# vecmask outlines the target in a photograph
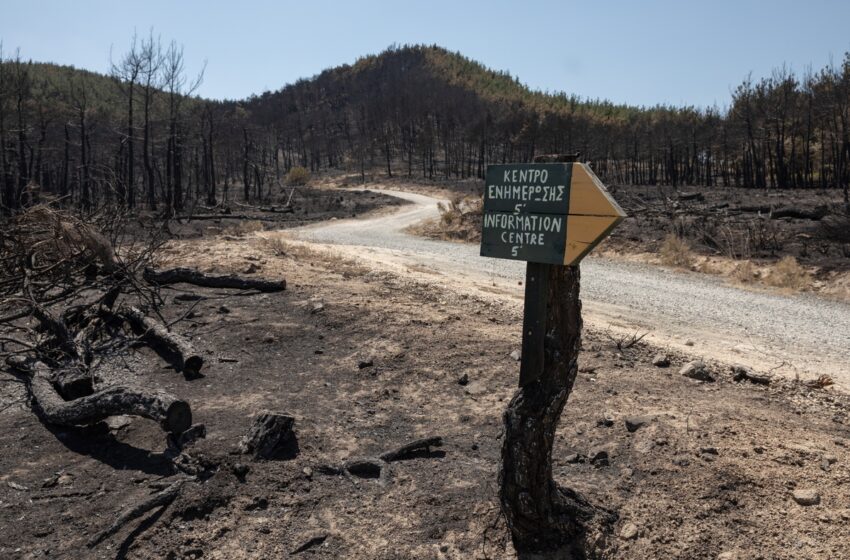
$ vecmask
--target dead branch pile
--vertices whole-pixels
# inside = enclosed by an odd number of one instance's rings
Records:
[[[25,383],[33,412],[47,425],[69,427],[90,425],[116,415],[130,415],[155,421],[166,434],[166,452],[180,478],[161,491],[121,512],[111,525],[89,541],[92,548],[150,510],[167,506],[177,497],[186,480],[202,481],[218,466],[183,450],[185,446],[206,435],[203,425],[193,425],[190,403],[157,387],[127,379],[115,379],[115,370],[102,366],[138,344],[147,344],[189,379],[199,378],[205,361],[189,340],[173,329],[180,319],[169,324],[163,318],[165,300],[160,294],[161,287],[180,282],[210,287],[271,292],[285,290],[285,280],[272,281],[228,276],[210,276],[186,268],[157,272],[150,268],[165,237],[165,227],[136,230],[127,235],[128,222],[118,208],[82,217],[48,203],[28,208],[10,218],[0,218],[0,364]]]
[[[181,366],[196,373],[203,361],[175,334],[170,333],[135,307],[122,304],[117,315],[112,309],[120,302],[157,302],[156,292],[137,280],[135,273],[149,261],[159,243],[155,239],[140,247],[129,244],[124,255],[117,255],[112,241],[120,237],[126,224],[116,218],[117,212],[81,217],[47,203],[31,207],[10,218],[0,238],[0,352],[13,372],[25,380],[34,410],[45,423],[64,426],[86,425],[117,415],[134,415],[154,420],[167,432],[180,433],[191,426],[191,409],[188,403],[155,387],[143,387],[122,383],[103,384],[96,370],[104,350],[114,351],[135,341],[122,327],[125,322],[155,332],[152,341],[169,340],[181,353]]]
[[[47,204],[39,204],[11,218],[0,233],[0,295],[11,295],[22,290],[28,275],[31,279],[30,288],[40,297],[49,291],[55,294],[59,288],[69,289],[73,276],[82,275],[92,278],[99,272],[109,275],[121,267],[113,249],[115,237],[122,233],[114,215],[105,214],[92,216],[85,220]]]

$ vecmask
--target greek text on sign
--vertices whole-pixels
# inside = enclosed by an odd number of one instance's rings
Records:
[[[603,239],[626,216],[589,167],[580,163],[543,163],[535,164],[488,165],[485,187],[481,255],[485,256],[554,264],[572,265],[578,262]]]

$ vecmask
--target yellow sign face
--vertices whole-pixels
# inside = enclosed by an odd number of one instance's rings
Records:
[[[598,178],[586,164],[573,163],[571,178],[569,212],[567,219],[566,251],[564,257],[564,265],[576,264],[612,231],[627,215],[613,199]]]

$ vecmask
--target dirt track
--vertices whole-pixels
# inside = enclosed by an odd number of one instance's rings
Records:
[[[167,320],[192,315],[176,325],[208,358],[203,378],[189,381],[166,367],[146,346],[133,349],[98,366],[188,399],[208,436],[190,448],[192,456],[216,466],[211,479],[191,482],[175,503],[134,522],[93,550],[84,544],[125,510],[178,476],[164,452],[164,436],[156,424],[138,417],[77,429],[45,427],[31,411],[23,385],[9,375],[0,386],[0,482],[0,558],[257,559],[263,558],[477,560],[530,560],[534,556],[516,555],[498,511],[496,488],[504,407],[515,391],[519,365],[509,352],[518,348],[520,316],[512,285],[491,294],[469,281],[467,291],[442,289],[436,282],[456,280],[436,274],[390,273],[387,265],[405,271],[398,261],[371,267],[368,259],[347,261],[330,252],[303,250],[275,240],[287,232],[263,232],[235,237],[225,235],[176,241],[165,248],[164,263],[230,273],[252,268],[265,278],[286,278],[286,292],[250,295],[178,285],[165,291]],[[605,559],[669,558],[678,560],[848,558],[850,538],[848,398],[835,391],[776,381],[767,386],[733,382],[727,368],[715,367],[716,383],[701,383],[676,374],[689,355],[671,352],[671,368],[656,368],[649,363],[659,348],[642,342],[622,352],[593,327],[585,330],[579,377],[557,431],[553,462],[555,480],[616,511],[619,517]],[[296,417],[297,451],[285,460],[263,461],[232,453],[255,414],[264,408],[288,411]],[[446,443],[437,453],[396,463],[387,482],[323,474],[321,466],[377,454],[420,437],[441,435]],[[794,490],[816,490],[821,503],[805,507],[793,501]],[[626,418],[645,423],[636,432],[627,429]],[[176,298],[187,293],[205,298],[187,303]]]
[[[740,289],[711,276],[669,270],[652,266],[592,257],[584,260],[582,292],[588,324],[602,330],[651,332],[647,339],[654,344],[726,362],[740,362],[755,368],[805,379],[828,373],[844,391],[850,389],[847,349],[850,345],[850,305],[806,295],[788,295]],[[489,292],[520,305],[523,291],[520,283],[524,274],[524,263],[479,257],[477,245],[428,240],[405,233],[405,229],[419,221],[437,216],[436,204],[439,199],[421,194],[396,191],[377,191],[400,197],[412,203],[393,213],[386,213],[366,219],[325,222],[296,230],[298,238],[315,243],[334,245],[336,250],[421,279],[476,293]]]

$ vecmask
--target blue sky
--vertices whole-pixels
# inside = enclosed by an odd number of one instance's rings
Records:
[[[102,72],[108,70],[110,46],[116,56],[125,50],[134,31],[145,35],[152,27],[165,43],[173,39],[184,46],[188,68],[198,70],[206,59],[208,64],[200,95],[216,98],[240,98],[270,90],[395,44],[419,43],[436,44],[458,51],[493,68],[509,71],[531,87],[639,105],[662,103],[725,106],[731,89],[750,73],[759,78],[784,63],[801,72],[810,64],[817,70],[832,60],[838,64],[850,46],[850,0],[714,0],[710,1],[670,0],[524,1],[331,1],[317,0],[286,1],[104,0],[0,0],[0,36],[7,54],[19,47],[23,58],[67,64]]]

